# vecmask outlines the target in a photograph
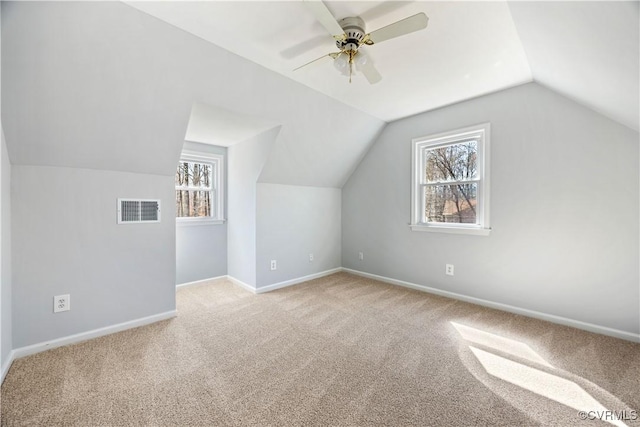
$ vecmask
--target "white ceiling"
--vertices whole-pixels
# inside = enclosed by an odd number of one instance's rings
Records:
[[[202,1],[126,2],[140,10],[385,121],[390,121],[534,80],[636,130],[640,128],[639,93],[639,2],[531,1],[462,2],[414,1],[369,2],[365,1],[329,1],[325,4],[337,19],[349,16],[361,16],[371,31],[419,12],[425,12],[429,18],[428,27],[424,30],[366,48],[384,78],[380,83],[370,86],[360,74],[351,83],[334,69],[328,57],[295,72],[294,68],[336,50],[333,40],[316,20],[303,2],[295,1]]]
[[[337,19],[349,16],[361,16],[371,31],[419,12],[425,12],[429,18],[428,27],[424,30],[364,48],[370,54],[384,79],[371,87],[360,74],[349,84],[347,78],[336,71],[328,57],[298,71],[292,69],[336,50],[333,40],[316,20],[302,1],[165,1],[161,2],[126,2],[138,9],[383,120],[390,121],[534,80],[584,104],[634,129],[639,130],[638,68],[639,54],[638,28],[639,24],[638,1],[616,2],[594,2],[578,1],[562,2],[518,1],[474,2],[400,1],[378,2],[352,1],[329,1],[325,4]]]
[[[196,102],[192,107],[185,137],[185,140],[227,147],[239,142],[245,141],[267,130],[278,126],[278,123],[249,115],[238,113],[219,107],[200,102]]]
[[[534,78],[538,82],[638,131],[640,114],[639,103],[640,88],[639,1],[618,2],[596,1],[580,2],[546,2],[541,5],[534,2],[510,2],[510,8],[529,61]]]
[[[365,48],[383,77],[381,82],[372,86],[360,75],[355,76],[352,83],[335,69],[329,57],[295,72],[294,68],[326,54],[337,50],[333,40],[301,1],[260,1],[256,2],[216,1],[190,2],[166,1],[162,2],[127,2],[127,4],[169,23],[385,121],[390,121],[530,81],[532,77],[527,60],[506,2],[388,2],[334,1],[325,3],[335,17],[360,16],[365,20],[369,32],[419,12],[425,12],[429,18],[428,27],[424,30]]]

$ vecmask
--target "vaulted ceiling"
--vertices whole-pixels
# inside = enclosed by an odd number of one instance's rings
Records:
[[[422,1],[406,2],[329,1],[325,3],[336,19],[360,15],[370,31],[419,12],[425,12],[429,18],[427,29],[365,48],[384,79],[372,86],[360,75],[356,75],[351,83],[333,67],[329,57],[294,72],[296,67],[337,50],[333,39],[302,1],[259,1],[147,2],[126,2],[136,8],[385,121],[389,121],[436,108],[533,80],[584,104],[636,130],[640,113],[638,106],[639,85],[638,2],[541,2],[537,1],[455,2]]]
[[[72,167],[172,175],[185,138],[221,145],[241,141],[268,129],[281,129],[260,178],[262,182],[341,188],[388,120],[432,109],[533,80],[586,105],[634,129],[638,130],[638,2],[328,2],[328,8],[338,17],[360,15],[372,30],[422,10],[431,18],[426,30],[368,47],[384,80],[371,86],[358,74],[351,83],[334,69],[329,58],[293,73],[292,69],[336,48],[302,2],[149,2],[130,4],[119,2],[2,2],[2,123],[12,163]]]
[[[8,2],[2,1],[2,123],[11,160],[14,164],[57,166],[167,175],[174,173],[185,138],[222,145],[238,142],[277,127],[281,129],[261,176],[264,182],[325,187],[341,187],[384,125],[382,121],[119,2]]]

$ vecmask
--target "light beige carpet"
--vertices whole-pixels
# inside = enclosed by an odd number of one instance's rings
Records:
[[[342,273],[265,294],[255,296],[226,281],[194,286],[178,291],[178,318],[34,355],[15,361],[2,387],[2,425],[10,426],[247,425],[421,425],[501,425],[518,426],[541,425],[639,425],[633,411],[640,411],[640,345],[377,282]],[[581,420],[579,410],[587,411],[588,418],[598,418],[598,411],[622,411],[626,421]]]

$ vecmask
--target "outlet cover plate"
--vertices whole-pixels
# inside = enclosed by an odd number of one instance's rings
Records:
[[[66,311],[70,311],[70,295],[68,294],[64,294],[66,295],[62,295],[54,296],[54,313]]]
[[[454,265],[450,264],[446,264],[446,268],[445,271],[446,275],[453,276],[454,274]]]

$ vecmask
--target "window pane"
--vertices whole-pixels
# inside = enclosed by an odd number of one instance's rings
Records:
[[[478,144],[476,140],[465,141],[465,142],[444,147],[428,149],[425,150],[425,182],[441,182],[467,180],[477,178],[477,146]]]
[[[461,184],[439,185],[425,186],[425,217],[427,222],[454,223],[476,223],[477,187],[477,183],[471,183],[467,184]]]
[[[210,189],[212,185],[211,178],[212,180],[212,165],[210,164],[185,161],[180,161],[176,171],[175,183],[176,187],[185,187],[183,186],[196,187],[206,189]]]
[[[176,217],[211,217],[211,192],[207,191],[177,190],[176,193]]]

